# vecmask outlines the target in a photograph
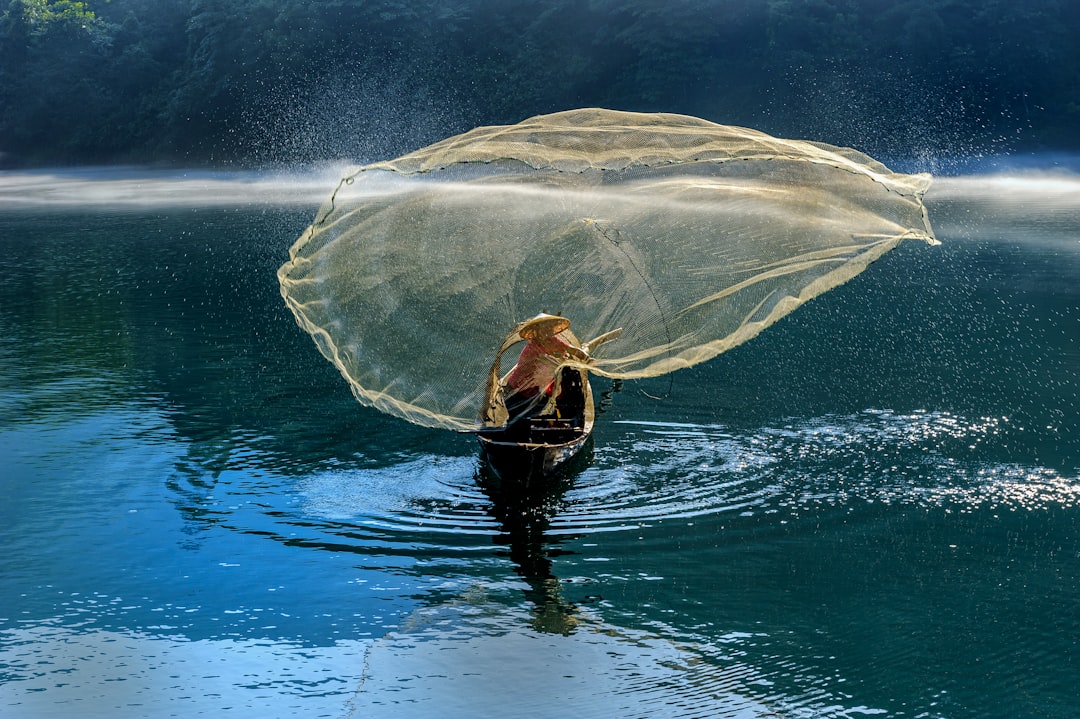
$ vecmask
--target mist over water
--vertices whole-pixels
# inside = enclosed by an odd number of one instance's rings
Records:
[[[0,172],[0,210],[135,209],[266,206],[271,207],[316,207],[327,198],[340,176],[342,165],[291,173],[155,170],[136,167],[112,167],[16,172]]]
[[[300,170],[244,171],[153,169],[117,166],[0,172],[0,209],[17,210],[41,206],[55,208],[224,206],[258,204],[283,206],[319,204],[328,198],[345,171],[357,163],[355,159],[343,159],[337,162],[326,161]],[[933,203],[961,202],[970,216],[977,205],[979,213],[997,211],[1011,218],[1024,209],[1023,217],[1071,218],[1080,207],[1080,157],[1072,155],[1050,155],[922,162],[901,161],[893,164],[894,169],[907,172],[927,172],[942,164],[952,169],[935,177],[926,198]],[[971,224],[978,227],[981,215],[974,215]],[[936,224],[949,215],[935,215]]]
[[[340,175],[335,167],[301,174],[213,173],[121,169],[0,174],[0,243],[9,273],[0,290],[0,542],[0,715],[130,717],[223,713],[245,717],[641,716],[646,717],[1074,717],[1080,604],[1080,344],[1080,179],[1066,170],[1029,168],[936,178],[926,200],[941,247],[901,246],[854,280],[816,299],[751,342],[693,370],[617,388],[597,379],[604,401],[590,454],[565,480],[526,500],[509,495],[486,475],[471,437],[418,428],[361,407],[282,306],[274,271]]]

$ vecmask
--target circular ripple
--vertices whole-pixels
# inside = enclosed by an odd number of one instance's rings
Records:
[[[477,462],[473,457],[423,456],[400,464],[374,469],[337,470],[313,474],[302,481],[299,488],[303,498],[302,509],[306,514],[391,532],[416,532],[491,535],[497,531],[497,523],[488,513],[490,502],[474,482]]]
[[[721,514],[750,515],[764,511],[792,514],[821,505],[838,506],[856,501],[964,508],[1010,506],[1028,508],[1080,505],[1080,482],[1048,468],[986,461],[981,453],[1008,429],[1008,418],[967,419],[946,413],[899,414],[883,411],[868,411],[852,415],[811,418],[783,426],[736,432],[723,426],[636,422],[618,423],[627,433],[607,446],[597,449],[594,465],[579,476],[567,497],[567,508],[551,522],[553,532],[575,533],[634,529],[653,522]]]
[[[1080,481],[1049,468],[986,461],[984,451],[1009,430],[1007,418],[969,419],[945,413],[868,411],[854,414],[803,419],[784,426],[736,430],[725,426],[650,422],[616,422],[590,462],[534,511],[549,536],[633,530],[661,521],[692,521],[703,516],[779,514],[779,520],[819,508],[874,502],[967,509],[978,507],[1070,507],[1080,505]],[[468,551],[490,546],[488,538],[505,531],[505,515],[485,491],[478,456],[423,453],[375,466],[335,466],[291,479],[261,467],[234,468],[210,475],[193,465],[187,479],[173,481],[188,515],[203,521],[300,542],[369,551],[395,545],[402,550]],[[244,452],[234,452],[234,462],[243,460]]]

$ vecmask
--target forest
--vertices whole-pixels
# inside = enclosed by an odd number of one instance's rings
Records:
[[[684,113],[776,134],[855,147],[877,156],[934,159],[988,154],[1080,149],[1080,3],[1070,0],[451,0],[11,0],[0,16],[0,167],[122,163],[249,167],[292,166],[342,158],[364,161],[389,157],[474,126],[516,122],[531,115],[585,106]]]

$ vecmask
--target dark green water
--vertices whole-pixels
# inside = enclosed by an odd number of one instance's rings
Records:
[[[1080,183],[1074,177],[943,178],[927,198],[942,246],[903,245],[858,278],[809,304],[752,342],[698,368],[610,393],[589,458],[563,484],[527,501],[503,495],[482,471],[471,438],[421,429],[361,407],[283,307],[273,273],[310,218],[324,186],[261,185],[257,180],[140,176],[130,186],[145,204],[117,204],[117,185],[44,181],[71,193],[38,203],[26,177],[0,177],[0,250],[5,261],[0,303],[0,716],[23,717],[917,717],[1080,717]]]

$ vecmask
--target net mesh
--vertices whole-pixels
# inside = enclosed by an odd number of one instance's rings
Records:
[[[468,431],[477,425],[487,371],[509,329],[542,310],[571,318],[575,334],[584,340],[621,326],[622,337],[600,348],[591,372],[621,379],[652,377],[703,362],[746,341],[806,301],[854,276],[905,238],[936,244],[922,201],[930,176],[897,174],[860,152],[809,142],[778,139],[750,129],[725,126],[686,116],[585,109],[532,118],[511,126],[477,128],[396,159],[351,169],[296,243],[278,274],[284,300],[327,358],[338,367],[360,402],[420,424]]]

